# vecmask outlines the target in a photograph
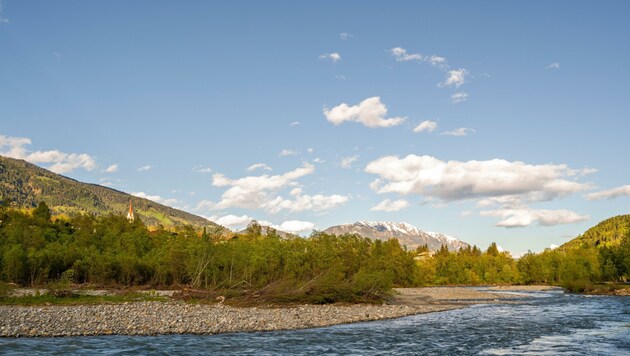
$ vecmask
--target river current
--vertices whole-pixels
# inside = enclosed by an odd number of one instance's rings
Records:
[[[369,355],[374,354],[419,355],[518,355],[522,354],[543,355],[630,355],[630,297],[588,296],[567,294],[555,292],[530,292],[531,298],[519,299],[520,304],[476,305],[468,308],[443,312],[418,315],[396,319],[294,331],[232,334],[201,336],[192,335],[140,336],[119,336],[17,339],[0,339],[0,354],[82,354],[86,355],[101,354],[117,355],[136,354],[208,354],[221,355],[302,354],[306,355],[339,354]]]

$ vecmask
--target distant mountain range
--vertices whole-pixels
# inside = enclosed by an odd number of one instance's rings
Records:
[[[23,208],[31,208],[36,206],[40,201],[44,201],[52,210],[54,214],[88,213],[98,215],[103,215],[112,213],[126,215],[130,200],[133,202],[134,212],[145,224],[153,226],[162,225],[166,227],[188,225],[199,227],[214,227],[219,226],[204,218],[142,198],[99,185],[84,183],[54,173],[22,160],[14,159],[0,156],[0,200],[9,200],[13,206]]]
[[[433,251],[439,250],[442,245],[446,245],[451,251],[468,247],[468,244],[450,236],[440,233],[424,231],[412,225],[402,222],[375,222],[361,221],[351,224],[347,224],[330,227],[323,231],[324,233],[340,235],[343,234],[357,234],[375,240],[380,240],[385,241],[394,238],[398,239],[401,244],[406,246],[408,250],[414,250],[418,247],[428,245],[429,249]]]

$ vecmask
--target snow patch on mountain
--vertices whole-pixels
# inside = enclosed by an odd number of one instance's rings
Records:
[[[422,230],[417,227],[405,222],[386,222],[360,221],[352,224],[346,224],[331,227],[323,231],[327,233],[340,235],[343,234],[357,234],[372,239],[385,241],[394,238],[398,239],[401,244],[412,250],[424,245],[428,245],[430,250],[437,251],[442,245],[446,245],[451,251],[470,246],[466,243],[461,241],[454,237],[438,232],[427,232]]]

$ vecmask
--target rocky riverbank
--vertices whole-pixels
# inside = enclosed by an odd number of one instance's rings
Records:
[[[124,304],[33,307],[0,306],[0,337],[110,335],[207,334],[298,329],[327,326],[338,324],[400,317],[420,313],[433,312],[453,309],[460,306],[435,305],[413,306],[399,305],[350,305],[346,306],[328,305],[306,305],[283,308],[263,308],[259,307],[237,308],[219,304],[211,305],[192,304],[171,301],[167,302],[142,302]]]
[[[26,307],[22,306],[0,306],[0,337],[9,337],[112,335],[210,334],[242,332],[288,330],[328,326],[339,324],[401,317],[415,314],[442,311],[460,308],[472,303],[483,303],[494,302],[514,296],[482,292],[466,288],[413,288],[409,289],[397,289],[398,295],[390,305],[305,305],[285,307],[254,307],[240,308],[219,304],[193,304],[171,300],[163,302],[139,302],[122,304]]]

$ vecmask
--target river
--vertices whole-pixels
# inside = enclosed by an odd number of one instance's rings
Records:
[[[414,355],[423,354],[446,355],[508,355],[519,354],[552,355],[630,355],[630,297],[588,296],[567,294],[555,292],[529,292],[532,297],[519,300],[521,304],[474,305],[468,308],[443,312],[417,315],[398,319],[342,325],[315,329],[282,332],[244,333],[203,336],[190,335],[140,336],[111,336],[93,337],[0,339],[1,354],[106,354],[212,354],[221,355],[300,354],[309,355],[332,354],[353,354],[357,355],[380,354]]]

